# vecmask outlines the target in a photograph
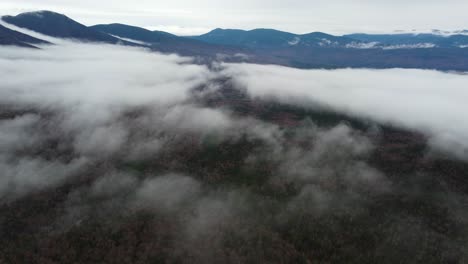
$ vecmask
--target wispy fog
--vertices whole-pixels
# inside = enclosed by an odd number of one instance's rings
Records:
[[[150,249],[163,247],[168,260],[195,259],[197,263],[244,262],[273,255],[279,260],[302,259],[304,250],[293,244],[316,238],[323,242],[320,247],[328,249],[341,241],[341,236],[357,239],[379,236],[379,252],[391,252],[395,241],[424,255],[435,246],[444,252],[442,260],[466,257],[466,214],[462,211],[467,196],[425,183],[430,179],[426,172],[405,174],[400,178],[381,169],[373,158],[379,143],[379,129],[357,129],[345,121],[321,128],[312,118],[302,117],[290,127],[257,114],[233,109],[229,103],[248,101],[250,108],[260,111],[262,104],[272,101],[276,107],[295,107],[308,110],[320,109],[372,121],[379,125],[389,124],[417,131],[429,137],[435,148],[464,158],[468,147],[468,125],[465,121],[468,75],[417,70],[300,70],[281,67],[243,64],[195,65],[190,58],[152,53],[144,49],[118,46],[68,42],[57,45],[46,45],[37,50],[0,46],[0,206],[17,206],[22,201],[45,201],[48,205],[41,213],[43,221],[35,224],[41,244],[76,230],[104,239],[103,230],[140,230],[138,235],[151,241],[144,254],[164,254]],[[422,201],[440,210],[452,225],[446,228],[456,232],[437,233],[410,210],[403,210],[395,204]],[[227,88],[239,92],[247,91],[247,97],[212,101]],[[94,226],[110,225],[109,229],[86,229],[87,225]],[[392,212],[385,222],[370,212],[378,212],[380,217]],[[419,244],[421,237],[434,244]],[[267,243],[271,252],[262,251]]]
[[[24,28],[16,26],[12,24],[6,22],[0,18],[0,25],[10,29],[30,36],[39,39],[46,41],[52,44],[65,44],[70,43],[70,40],[67,40],[50,36],[46,35]]]
[[[73,146],[71,151],[87,155],[104,156],[113,154],[121,150],[130,135],[128,129],[120,118],[125,111],[140,107],[155,107],[167,106],[167,110],[158,118],[175,124],[184,118],[193,123],[188,113],[183,117],[183,112],[196,113],[197,109],[186,109],[175,106],[187,99],[188,91],[198,85],[207,82],[211,74],[206,67],[190,64],[190,59],[173,56],[165,56],[140,50],[114,46],[69,43],[64,45],[45,46],[37,51],[26,49],[1,47],[0,76],[2,80],[0,92],[0,104],[6,115],[13,117],[1,121],[1,152],[5,175],[2,179],[9,188],[4,187],[10,192],[14,191],[17,185],[23,189],[29,187],[40,188],[40,186],[54,183],[70,172],[62,168],[63,164],[30,158],[26,161],[8,162],[16,152],[25,152],[29,149],[41,149],[50,138],[58,137]],[[203,118],[211,119],[209,110],[200,110],[203,114],[197,115],[198,121],[195,125],[202,126]],[[38,184],[31,172],[39,178],[41,174],[48,175],[43,184]],[[17,183],[18,179],[31,180],[31,184]],[[145,120],[152,123],[145,126],[159,126],[156,120]],[[48,170],[54,173],[41,173]]]
[[[372,119],[384,123],[388,123],[419,131],[431,137],[434,146],[463,158],[468,158],[468,125],[465,114],[468,110],[466,102],[468,95],[468,75],[461,73],[446,73],[437,71],[423,70],[394,69],[384,70],[357,69],[327,70],[301,70],[277,66],[267,66],[244,64],[225,64],[224,74],[232,76],[239,85],[246,88],[252,96],[267,99],[271,99],[285,103],[296,104],[310,108],[326,108],[353,116]]]

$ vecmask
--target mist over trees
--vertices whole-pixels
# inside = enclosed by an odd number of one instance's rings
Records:
[[[221,63],[208,66],[197,64],[191,58],[154,53],[142,48],[63,41],[60,45],[46,46],[39,50],[0,46],[0,262],[11,263],[240,263],[464,263],[468,245],[466,136],[468,128],[463,121],[467,106],[463,102],[468,75],[419,70],[302,70],[273,66]]]

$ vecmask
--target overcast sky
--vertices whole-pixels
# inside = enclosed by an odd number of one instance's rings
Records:
[[[27,11],[42,10],[50,10],[63,13],[86,25],[91,25],[101,23],[119,22],[153,29],[157,29],[183,35],[204,33],[216,27],[249,29],[258,28],[272,28],[299,33],[306,33],[314,31],[322,31],[337,34],[355,32],[390,32],[396,30],[416,30],[440,29],[447,30],[468,29],[468,0],[309,0],[238,0],[234,1],[212,0],[137,0],[6,0],[0,0],[0,14],[15,14]]]

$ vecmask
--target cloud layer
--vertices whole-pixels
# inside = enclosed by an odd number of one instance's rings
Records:
[[[332,263],[335,256],[346,256],[346,260],[359,256],[361,243],[343,243],[347,241],[372,241],[372,261],[408,257],[398,246],[419,252],[424,260],[430,260],[435,249],[441,262],[466,257],[466,214],[463,209],[467,199],[464,193],[453,190],[450,184],[435,184],[430,171],[389,173],[373,159],[380,147],[378,122],[419,131],[431,138],[435,146],[464,157],[467,127],[463,125],[465,75],[415,70],[368,70],[304,71],[280,67],[242,64],[196,65],[190,58],[152,53],[144,49],[116,46],[68,42],[42,47],[41,51],[0,46],[0,209],[9,216],[0,218],[0,227],[15,223],[22,228],[0,228],[4,235],[0,241],[6,257],[31,251],[31,258],[70,257],[76,242],[74,234],[93,249],[89,252],[84,249],[76,258],[78,263],[99,253],[101,258],[113,263],[120,253],[131,262],[148,262],[160,258],[175,262],[219,263],[275,260],[282,263],[294,260],[323,259]],[[322,127],[305,114],[290,125],[275,121],[268,114],[287,120],[292,105],[294,109],[328,111],[372,121],[373,125],[358,130],[344,120]],[[24,231],[31,239],[32,243],[23,243]]]
[[[265,66],[241,64],[227,64],[223,74],[233,76],[240,86],[245,87],[252,96],[267,99],[272,99],[283,103],[296,104],[311,108],[326,108],[353,116],[372,119],[376,121],[419,131],[431,137],[435,146],[451,152],[461,157],[466,157],[468,146],[468,124],[465,120],[465,114],[468,110],[465,99],[468,95],[468,75],[425,70],[390,69],[390,70],[349,69],[329,71],[325,70],[301,70],[275,66]]]

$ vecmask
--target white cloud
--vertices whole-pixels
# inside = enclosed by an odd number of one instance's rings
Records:
[[[231,114],[228,109],[208,108],[196,99],[219,95],[220,85],[233,85],[223,77],[230,76],[235,84],[245,87],[252,96],[310,107],[326,107],[353,115],[396,124],[429,133],[444,146],[456,151],[465,147],[468,128],[464,121],[467,75],[415,70],[300,70],[282,67],[241,64],[225,64],[221,72],[209,70],[206,66],[193,65],[191,59],[159,54],[136,48],[67,42],[59,45],[42,46],[42,51],[0,46],[0,204],[40,191],[70,183],[56,192],[45,192],[38,202],[45,210],[34,210],[26,225],[40,241],[66,241],[68,228],[75,227],[73,233],[82,231],[85,239],[96,234],[83,227],[96,223],[105,240],[109,229],[112,234],[123,232],[142,242],[140,249],[151,248],[162,236],[169,246],[164,250],[171,256],[189,256],[201,263],[238,261],[245,256],[261,259],[258,248],[270,245],[286,259],[290,258],[291,240],[282,238],[282,230],[293,230],[293,235],[320,235],[319,239],[340,238],[343,230],[353,227],[352,238],[369,234],[368,225],[376,219],[370,212],[384,212],[398,219],[371,229],[372,233],[385,238],[388,233],[407,249],[406,236],[427,238],[425,230],[412,230],[428,217],[425,212],[415,215],[394,205],[403,200],[422,205],[442,213],[442,222],[455,223],[455,232],[466,227],[463,207],[466,197],[460,193],[451,193],[445,184],[436,187],[431,174],[406,175],[395,181],[370,165],[369,159],[374,149],[372,138],[342,123],[330,128],[317,127],[309,118],[296,127],[282,127],[250,117]],[[450,242],[450,249],[463,251],[464,241],[437,233],[431,241]],[[418,220],[395,232],[401,219],[410,216]],[[226,241],[239,241],[247,245],[236,252],[233,246],[226,251]],[[251,110],[261,109],[264,102],[252,102]],[[218,150],[228,153],[227,157],[212,157]],[[196,93],[192,88],[207,87],[207,91]],[[200,156],[208,159],[194,166]],[[433,251],[432,245],[421,250]]]
[[[85,111],[87,106],[94,106],[103,104],[110,108],[113,104],[138,105],[144,103],[157,102],[169,104],[186,99],[188,89],[205,82],[210,77],[210,73],[206,67],[189,64],[192,60],[174,55],[169,56],[148,52],[142,49],[119,46],[66,43],[68,44],[50,46],[38,51],[8,47],[1,47],[0,65],[2,82],[2,102],[9,101],[25,103],[56,104],[71,106],[77,106],[79,111]]]
[[[136,191],[136,202],[141,206],[148,208],[153,208],[167,210],[173,210],[182,207],[184,203],[189,203],[200,194],[200,183],[190,177],[172,174],[149,179],[145,180]]]
[[[411,70],[401,69],[379,70],[358,69],[328,70],[302,70],[276,66],[266,66],[243,64],[225,64],[224,74],[231,76],[242,86],[246,88],[252,96],[272,99],[287,103],[301,104],[306,107],[326,107],[355,116],[373,119],[380,122],[389,123],[420,131],[432,137],[433,141],[438,147],[465,157],[468,150],[468,125],[465,114],[468,110],[468,106],[465,101],[468,96],[468,76],[464,74],[448,73],[426,70]]]
[[[130,127],[121,119],[125,111],[141,108],[161,109],[160,115],[168,114],[168,120],[162,119],[163,123],[143,124],[147,128],[161,126],[161,130],[168,126],[176,126],[182,129],[198,126],[197,131],[216,127],[215,121],[223,120],[223,115],[207,110],[199,110],[194,107],[169,114],[165,111],[166,107],[182,103],[189,98],[189,91],[196,86],[207,82],[213,74],[204,66],[191,64],[191,59],[177,56],[151,53],[143,49],[108,45],[86,44],[65,41],[57,45],[43,45],[41,50],[36,50],[13,47],[0,47],[0,107],[13,116],[0,120],[0,166],[3,172],[0,182],[0,196],[12,199],[32,191],[54,186],[67,180],[83,167],[117,155],[132,155],[132,151],[150,136],[135,137],[129,145],[129,137],[135,134],[138,128]],[[155,147],[145,146],[146,153],[158,150],[158,143]],[[59,142],[56,150],[50,152],[52,142]],[[194,113],[191,118],[186,111]],[[205,129],[209,121],[211,126]]]
[[[56,44],[64,44],[68,42],[67,40],[62,39],[53,37],[39,33],[34,31],[19,27],[16,26],[8,23],[4,21],[0,18],[0,25],[1,25],[12,30],[28,35],[32,37]]]
[[[149,43],[144,42],[128,38],[126,38],[115,35],[109,34],[112,36],[121,40],[134,43],[147,46],[151,46],[151,44]]]

